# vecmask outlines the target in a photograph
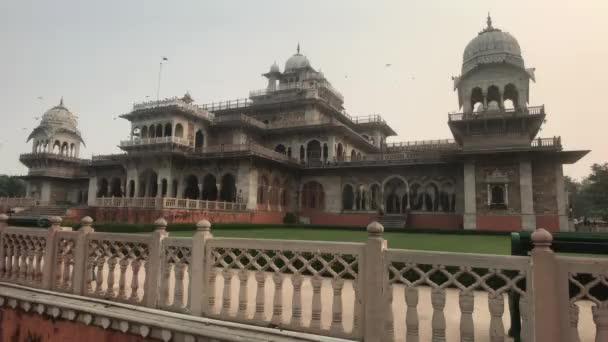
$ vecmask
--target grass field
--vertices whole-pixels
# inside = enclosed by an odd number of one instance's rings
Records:
[[[419,233],[386,232],[384,236],[388,241],[389,248],[437,251],[494,254],[500,254],[505,255],[510,254],[510,237],[506,235],[462,235]],[[327,229],[321,228],[317,229],[293,227],[294,228],[278,228],[212,229],[214,237],[227,237],[273,239],[307,240],[328,241],[361,242],[367,240],[367,231],[362,231]],[[172,231],[169,236],[178,236],[187,237],[192,236],[193,231]]]

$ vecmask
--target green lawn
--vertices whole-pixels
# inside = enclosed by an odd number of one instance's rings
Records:
[[[383,235],[388,241],[389,248],[472,253],[495,254],[510,255],[510,237],[506,235],[461,235],[421,233],[406,233],[388,232]],[[328,241],[359,242],[366,241],[367,233],[363,231],[328,229],[318,229],[294,227],[292,228],[278,228],[212,229],[213,235],[217,237],[227,237],[273,239],[307,240]],[[192,236],[193,231],[172,231],[169,236],[180,236],[185,237]]]

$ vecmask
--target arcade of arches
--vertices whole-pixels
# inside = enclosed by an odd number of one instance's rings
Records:
[[[344,185],[342,189],[342,209],[345,211],[376,211],[383,206],[386,214],[403,214],[409,211],[450,212],[455,212],[455,191],[454,184],[449,181],[428,181],[421,183],[415,181],[410,182],[400,177],[391,177],[383,182],[383,188],[379,183],[374,183],[370,185],[364,184],[353,185],[349,184]]]

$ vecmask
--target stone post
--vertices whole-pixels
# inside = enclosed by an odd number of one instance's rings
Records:
[[[386,277],[384,263],[384,250],[386,247],[386,242],[383,238],[384,227],[379,223],[375,221],[367,225],[368,238],[365,244],[364,251],[362,301],[364,307],[363,314],[364,341],[368,342],[383,341],[384,331],[384,321],[387,308],[384,296]]]
[[[163,218],[159,218],[154,223],[156,228],[152,234],[151,240],[149,246],[149,263],[146,268],[146,276],[144,298],[144,306],[152,308],[156,308],[159,296],[161,270],[162,259],[161,261],[162,253],[162,240],[169,235],[166,230],[167,224],[166,220]]]
[[[561,341],[560,322],[560,312],[558,284],[556,280],[558,271],[555,255],[551,249],[552,235],[544,229],[540,228],[535,231],[531,236],[534,247],[531,253],[532,265],[532,286],[533,308],[533,316],[535,341],[540,342]]]
[[[191,274],[190,297],[191,313],[196,316],[202,316],[205,307],[204,303],[208,298],[207,294],[208,288],[205,281],[206,261],[206,242],[211,239],[212,235],[210,230],[211,226],[210,222],[206,220],[201,220],[196,225],[197,229],[192,239],[192,253]]]
[[[54,257],[56,233],[61,230],[60,225],[62,221],[61,217],[57,216],[53,216],[48,219],[51,223],[51,227],[49,227],[47,231],[46,244],[43,257],[42,284],[42,288],[50,290],[53,283],[54,275],[54,269],[55,263],[53,259]]]
[[[75,244],[74,259],[73,282],[73,288],[74,294],[83,295],[83,290],[85,285],[86,275],[86,265],[88,261],[88,256],[86,255],[87,239],[87,235],[94,232],[92,226],[93,220],[90,216],[86,216],[81,219],[81,227],[78,229]]]

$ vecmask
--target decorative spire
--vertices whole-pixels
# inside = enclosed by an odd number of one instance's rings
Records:
[[[300,45],[298,41],[297,48],[297,53],[299,56],[300,52]]]
[[[63,95],[60,100],[60,102],[59,106],[64,106],[63,99]]]
[[[487,21],[487,30],[491,30],[493,29],[492,25],[492,21],[491,17],[490,12],[488,12]]]

